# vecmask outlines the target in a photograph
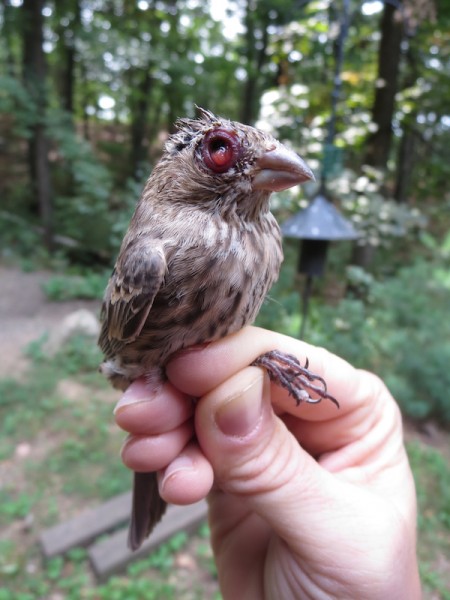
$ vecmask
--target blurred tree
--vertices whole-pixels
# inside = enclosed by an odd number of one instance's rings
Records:
[[[258,89],[263,69],[267,60],[268,30],[268,26],[270,22],[268,11],[256,10],[263,5],[255,0],[246,0],[244,21],[245,27],[245,45],[244,50],[246,75],[245,84],[243,88],[243,96],[240,120],[245,123],[254,123],[257,117],[259,109],[259,98],[262,90]]]
[[[307,2],[293,3],[289,0],[245,0],[243,20],[245,32],[241,38],[241,53],[243,60],[242,65],[245,70],[245,78],[242,90],[242,102],[240,112],[240,120],[245,123],[253,124],[258,118],[261,95],[268,88],[277,83],[277,79],[282,78],[283,67],[281,63],[276,65],[274,58],[269,52],[269,46],[272,36],[277,33],[289,23],[298,19],[301,14],[302,6]],[[268,70],[266,66],[271,63],[272,68]]]
[[[106,222],[104,240],[89,240],[108,249],[112,239],[116,240],[130,205],[128,199],[160,152],[164,138],[178,116],[195,114],[195,103],[232,118],[257,123],[288,139],[319,169],[324,160],[322,155],[329,116],[336,43],[343,0],[300,0],[254,0],[205,3],[199,0],[45,0],[0,0],[0,146],[6,157],[0,165],[0,191],[8,210],[26,216],[37,214],[49,230],[53,216],[59,233],[75,236],[92,229],[93,212]],[[347,178],[349,188],[355,184],[362,217],[364,202],[370,202],[373,184],[405,203],[426,200],[433,208],[446,191],[450,167],[445,155],[449,137],[448,111],[449,79],[449,7],[441,5],[433,18],[434,0],[404,0],[400,3],[350,0],[351,21],[341,70],[342,92],[337,108],[335,155],[327,168],[337,171],[350,164],[356,177]],[[372,178],[361,172],[366,160],[384,169],[384,178]],[[33,182],[33,198],[26,194],[31,187],[23,174],[26,165]],[[23,148],[30,147],[28,161]],[[115,222],[109,237],[105,232]]]
[[[15,13],[14,8],[10,5],[9,0],[0,0],[0,5],[3,17],[2,35],[5,42],[4,47],[5,58],[4,60],[6,68],[5,71],[11,77],[17,76],[15,60],[13,49],[15,45],[15,37],[14,33],[15,21]]]
[[[411,202],[421,197],[428,198],[436,194],[445,198],[445,180],[450,173],[448,163],[441,150],[449,143],[450,129],[448,123],[448,103],[444,99],[450,97],[450,6],[447,2],[436,5],[430,0],[416,0],[407,4],[407,36],[402,84],[398,96],[398,106],[397,121],[402,133],[398,151],[395,178],[395,197],[402,202]]]
[[[81,24],[81,9],[79,0],[60,0],[54,3],[54,25],[57,42],[55,52],[58,57],[54,77],[60,100],[60,106],[72,116],[74,117],[75,72],[77,45]]]
[[[372,110],[372,120],[376,128],[367,140],[366,163],[372,166],[380,168],[386,168],[390,152],[392,139],[392,124],[395,106],[395,98],[399,85],[398,81],[400,69],[401,47],[404,31],[404,21],[402,13],[402,2],[399,0],[394,3],[385,2],[380,25],[381,37],[378,52],[378,59],[377,78],[375,82],[375,95]]]
[[[31,129],[31,135],[28,140],[28,157],[31,180],[35,193],[42,226],[44,243],[49,250],[53,247],[53,214],[51,182],[49,159],[49,141],[45,130],[47,105],[47,70],[46,59],[43,47],[43,16],[44,0],[24,0],[22,10],[23,72],[23,79],[34,110],[34,119]]]
[[[124,20],[123,34],[125,33],[124,43],[131,42],[133,49],[128,58],[129,66],[124,75],[127,93],[127,106],[130,117],[130,165],[129,172],[132,177],[138,181],[142,178],[141,167],[146,161],[148,150],[148,144],[157,132],[149,121],[149,109],[151,105],[153,88],[156,83],[154,72],[158,65],[157,48],[161,24],[164,18],[164,12],[156,9],[156,3],[152,1],[145,10],[140,10],[136,3],[124,3],[123,14],[120,18]],[[159,119],[155,119],[153,125],[159,125]]]

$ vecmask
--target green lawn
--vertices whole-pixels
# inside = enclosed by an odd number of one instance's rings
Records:
[[[117,395],[96,371],[100,356],[93,343],[78,337],[72,340],[56,358],[49,360],[42,355],[40,342],[33,344],[29,351],[31,366],[26,378],[19,382],[12,379],[0,379],[0,481],[0,600],[32,600],[42,598],[126,600],[151,599],[220,599],[206,526],[190,539],[181,533],[144,560],[134,562],[123,576],[112,577],[102,585],[95,582],[84,549],[73,549],[67,556],[44,561],[37,542],[40,531],[130,487],[130,475],[118,458],[124,434],[114,425],[112,411]],[[450,599],[450,468],[446,448],[436,449],[427,446],[417,438],[407,443],[416,480],[420,511],[419,524],[419,549],[421,572],[426,598]]]

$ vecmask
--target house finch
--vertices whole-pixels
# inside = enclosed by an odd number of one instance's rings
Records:
[[[177,123],[178,131],[168,139],[163,155],[147,182],[121,246],[120,252],[104,296],[99,344],[105,355],[101,370],[117,388],[124,390],[135,379],[144,376],[156,386],[164,380],[164,366],[171,355],[182,348],[218,339],[240,329],[254,320],[268,290],[277,278],[282,258],[281,234],[277,222],[269,210],[270,193],[282,190],[314,178],[312,172],[302,159],[269,135],[251,127],[217,117],[200,108],[199,119],[180,119]],[[254,363],[267,369],[271,378],[287,388],[297,401],[317,401],[327,396],[325,381],[312,374],[293,357],[275,351],[262,356]],[[165,511],[165,502],[159,497],[156,476],[152,473],[135,473],[129,545],[133,549],[138,548]],[[312,400],[308,394],[314,390],[318,399]]]

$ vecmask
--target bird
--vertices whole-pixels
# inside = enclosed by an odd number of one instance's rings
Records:
[[[254,321],[268,291],[278,277],[283,255],[280,229],[268,205],[271,194],[314,179],[314,174],[302,158],[266,132],[216,115],[199,107],[197,118],[180,118],[176,123],[176,132],[167,139],[162,156],[150,174],[122,242],[116,262],[105,291],[101,313],[101,329],[98,343],[105,357],[99,369],[117,389],[125,390],[134,380],[143,377],[156,388],[165,381],[165,366],[172,355],[181,349],[217,340],[241,329]],[[252,364],[265,368],[273,381],[285,387],[297,402],[318,402],[325,398],[338,402],[327,392],[325,380],[309,371],[307,362],[302,366],[297,358],[274,350],[259,357]],[[165,512],[166,503],[159,497],[156,473],[135,473],[128,543],[131,550],[138,549]]]

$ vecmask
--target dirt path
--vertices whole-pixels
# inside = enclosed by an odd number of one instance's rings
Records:
[[[19,376],[27,367],[27,360],[23,353],[29,343],[58,326],[63,318],[77,309],[86,308],[97,314],[100,306],[98,301],[49,302],[42,290],[41,285],[53,275],[49,272],[39,272],[25,273],[16,269],[0,266],[0,377],[13,376]]]

